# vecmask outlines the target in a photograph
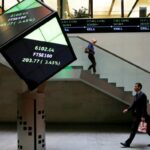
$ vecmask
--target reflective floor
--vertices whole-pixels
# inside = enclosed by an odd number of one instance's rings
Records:
[[[46,136],[46,150],[119,150],[123,149],[120,144],[120,142],[124,142],[124,140],[128,137],[129,133],[129,126],[125,125],[124,126],[120,125],[67,125],[62,125],[58,125],[52,124],[54,125],[47,125]],[[0,127],[0,149],[5,150],[17,150],[17,139],[16,126],[11,124],[1,124]],[[132,147],[127,149],[131,150],[129,149],[140,150],[146,150],[150,149],[147,145],[150,144],[150,138],[148,135],[144,134],[138,133],[135,138],[131,146]]]

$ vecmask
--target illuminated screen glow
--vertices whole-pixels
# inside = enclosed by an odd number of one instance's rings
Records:
[[[29,32],[33,31],[33,28],[37,28],[41,21],[42,22],[52,15],[54,12],[36,1],[32,2],[34,1],[28,2],[29,1],[24,1],[13,7],[10,9],[4,14],[0,16],[0,51],[10,44],[12,44],[11,42],[15,41],[18,37],[27,35]]]
[[[61,27],[59,21],[58,22],[59,19],[57,14],[56,14],[52,16],[54,17],[49,19],[46,23],[42,25],[37,29],[32,32],[28,35],[23,38],[22,38],[16,42],[6,50],[2,51],[3,55],[16,72],[26,83],[27,84],[29,89],[33,90],[36,88],[43,82],[51,77],[76,59],[75,55],[68,39]]]

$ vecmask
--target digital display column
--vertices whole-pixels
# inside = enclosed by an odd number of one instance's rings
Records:
[[[74,52],[67,36],[61,24],[61,22],[56,12],[54,12],[43,5],[39,7],[29,8],[27,10],[23,10],[6,14],[1,18],[0,31],[2,35],[2,41],[0,41],[1,47],[1,52],[5,58],[15,71],[27,84],[29,89],[33,90],[46,80],[47,80],[59,71],[68,65],[76,59]],[[22,36],[24,32],[26,32],[26,36]]]
[[[11,46],[6,50],[2,52],[3,55],[9,63],[17,73],[27,84],[29,89],[32,90],[34,89],[43,82],[48,79],[59,71],[66,66],[72,62],[76,59],[76,57],[69,42],[60,27],[57,18],[57,16],[56,16],[50,20],[39,28],[24,38],[19,40],[14,44]]]

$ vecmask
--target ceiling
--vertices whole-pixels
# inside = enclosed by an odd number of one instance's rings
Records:
[[[94,18],[108,18],[121,17],[121,5],[123,0],[93,0],[93,14]],[[124,17],[139,17],[140,8],[141,9],[146,12],[146,16],[149,16],[150,10],[150,0],[124,0]],[[78,10],[82,7],[87,8],[89,7],[89,1],[91,0],[77,0],[79,1],[71,0],[64,0],[65,4],[63,5],[66,5],[67,3],[68,11],[71,13],[75,12],[74,11],[74,9]],[[60,0],[43,0],[45,3],[54,9],[57,10],[59,4],[58,1]],[[5,10],[9,8],[18,3],[18,0],[4,0],[5,4]],[[2,0],[0,0],[0,5],[2,5]]]

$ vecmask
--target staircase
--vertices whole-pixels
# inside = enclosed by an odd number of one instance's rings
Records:
[[[126,61],[112,54],[106,50],[96,45],[96,49],[97,71],[99,74],[94,75],[89,71],[84,69],[87,69],[89,65],[88,63],[87,56],[83,51],[83,49],[87,46],[88,42],[88,41],[85,40],[78,37],[69,37],[69,38],[74,49],[75,49],[76,55],[78,59],[70,65],[71,69],[64,69],[59,72],[55,76],[48,80],[79,80],[108,95],[128,105],[130,105],[131,104],[133,100],[132,91],[133,86],[135,83],[140,81],[144,86],[143,85],[143,90],[147,95],[148,99],[150,99],[150,83],[149,85],[150,79],[150,73],[137,66]],[[0,57],[0,62],[6,66],[8,67],[10,66],[5,63],[7,62]],[[148,105],[149,111],[150,113],[150,105]]]
[[[124,91],[124,88],[122,87],[116,87],[116,84],[114,83],[110,83],[109,84],[108,79],[104,79],[100,78],[100,75],[98,74],[92,74],[91,71],[87,70],[82,70],[80,76],[80,80],[86,84],[87,84],[98,90],[99,90],[104,93],[124,103],[128,105],[131,105],[133,101],[133,98],[132,91]],[[147,109],[149,115],[150,113],[150,104],[148,102]]]
[[[81,81],[86,84],[108,95],[128,105],[130,105],[131,104],[133,100],[132,91],[125,91],[123,87],[118,87],[117,88],[116,83],[110,83],[107,78],[100,78],[100,75],[98,74],[92,74],[90,70],[84,70],[83,66],[71,66],[67,68],[62,70],[63,71],[58,72],[55,76],[48,80],[54,80],[52,81],[59,80],[69,80],[71,81],[76,80]]]
[[[80,80],[85,83],[101,91],[102,92],[103,92],[108,95],[126,104],[130,105],[132,103],[133,99],[132,92],[128,91],[124,91],[124,88],[122,87],[116,87],[116,84],[114,83],[108,83],[108,80],[107,79],[103,79],[99,78],[99,75],[97,74],[90,74],[92,73],[88,70],[82,70],[80,76]]]
[[[108,82],[105,83],[115,83],[114,88],[116,83],[116,87],[123,87],[122,91],[123,91],[128,95],[125,91],[133,91],[133,87],[136,82],[141,82],[143,85],[142,91],[146,93],[148,99],[150,100],[150,76],[150,72],[120,57],[110,52],[112,51],[104,48],[99,45],[95,45],[95,49],[96,69],[98,74],[100,74],[100,79],[108,79]],[[85,70],[89,67],[90,63],[88,59],[86,54],[83,52],[84,48],[88,45],[88,41],[80,37],[74,36],[70,36],[69,39],[70,40],[74,50],[78,59],[70,65],[75,66],[79,66],[82,64],[84,70]],[[93,85],[91,82],[86,81],[87,77],[86,76],[85,80],[82,78],[83,81],[91,85]],[[130,100],[123,100],[123,102],[128,103],[130,103]],[[110,95],[115,96],[115,95],[118,97],[116,94],[110,93]],[[99,88],[99,86],[95,85],[94,86],[99,89]],[[85,77],[84,71],[82,71],[82,75],[84,74]],[[93,79],[97,81],[95,82],[101,82],[96,80],[98,79]],[[121,96],[121,101],[123,97],[125,96]],[[103,89],[104,88],[100,88],[102,91]]]

